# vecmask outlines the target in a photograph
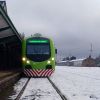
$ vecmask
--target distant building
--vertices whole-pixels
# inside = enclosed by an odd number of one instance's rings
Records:
[[[97,67],[100,67],[100,55],[98,57],[97,56],[95,60]]]
[[[89,57],[84,60],[83,59],[82,66],[85,67],[96,67],[96,64],[95,59],[93,59],[90,55]]]
[[[72,66],[81,67],[82,65],[82,63],[84,59],[74,59],[76,60],[71,60],[61,61],[57,62],[57,65],[62,66]]]
[[[60,66],[69,66],[69,64],[70,66],[69,61],[61,61],[57,62],[57,65]]]
[[[76,60],[71,60],[70,63],[71,65],[69,66],[74,66],[81,67],[82,65],[82,63],[84,59],[74,59]]]

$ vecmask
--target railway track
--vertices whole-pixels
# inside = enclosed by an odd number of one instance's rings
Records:
[[[23,99],[27,100],[25,99],[32,100],[67,100],[67,99],[63,94],[58,88],[52,81],[50,78],[28,78],[24,85],[17,95],[16,98],[12,98],[12,100],[25,100]]]
[[[48,76],[49,83],[50,82],[56,91],[60,96],[62,99],[63,100],[67,100],[67,99],[58,88]]]
[[[30,79],[31,78],[29,78],[21,90],[17,96],[15,100],[19,100],[23,93]]]

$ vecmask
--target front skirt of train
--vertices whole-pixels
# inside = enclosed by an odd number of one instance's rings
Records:
[[[54,69],[24,69],[24,72],[25,76],[32,77],[47,77],[51,76],[54,71]]]

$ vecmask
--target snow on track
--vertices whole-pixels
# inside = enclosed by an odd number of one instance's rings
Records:
[[[31,78],[23,94],[20,99],[21,100],[62,100],[60,96],[59,97],[59,93],[58,95],[55,89],[54,89],[50,83],[47,78]]]
[[[8,100],[15,100],[18,95],[22,89],[24,85],[25,85],[28,80],[28,78],[22,78],[14,85],[13,89],[14,87],[14,91],[12,95],[10,96],[9,96]]]
[[[66,97],[67,98],[69,99],[67,100],[100,100],[100,68],[98,67],[76,67],[60,66],[56,66],[56,68],[55,72],[50,78],[56,85],[60,90]]]

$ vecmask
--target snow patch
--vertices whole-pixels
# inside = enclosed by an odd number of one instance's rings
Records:
[[[61,91],[68,99],[69,100],[100,100],[100,76],[99,78],[100,74],[100,68],[98,67],[75,67],[61,66],[57,66],[55,72],[53,76],[51,76],[51,80],[56,84]]]

